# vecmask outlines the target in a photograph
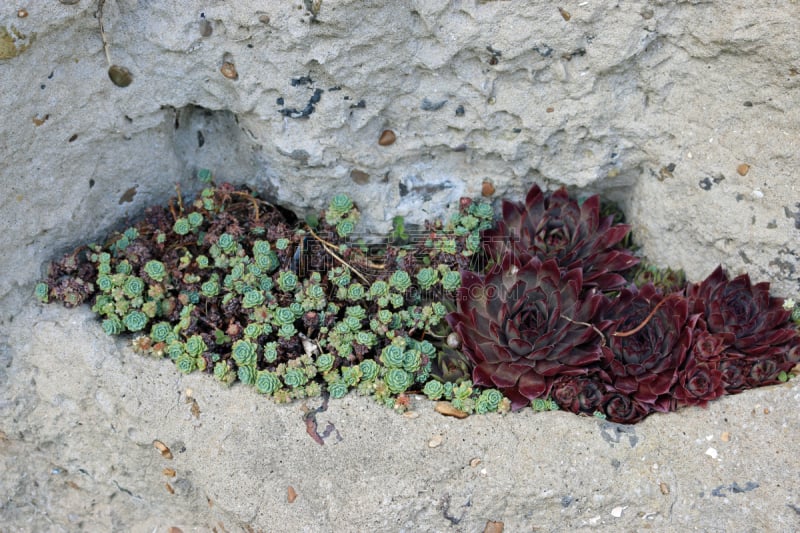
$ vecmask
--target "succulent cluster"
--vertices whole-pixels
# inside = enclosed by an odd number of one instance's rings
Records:
[[[461,339],[463,352],[469,360],[475,385],[497,388],[511,400],[514,410],[542,399],[555,401],[561,408],[577,413],[596,414],[616,422],[633,423],[653,412],[665,412],[687,405],[702,405],[724,394],[787,380],[789,371],[800,362],[800,338],[782,299],[769,297],[769,283],[752,284],[746,274],[730,280],[720,267],[700,284],[684,284],[682,274],[650,267],[633,269],[639,261],[631,251],[619,247],[629,229],[609,218],[600,219],[597,196],[578,204],[563,189],[547,194],[534,185],[523,204],[503,203],[503,218],[495,229],[484,232],[486,253],[494,260],[484,272],[464,272],[457,298],[457,309],[446,318]]]
[[[407,395],[417,391],[466,413],[504,412],[530,405],[537,411],[561,409],[627,423],[686,405],[703,405],[724,394],[786,380],[800,360],[800,305],[770,296],[768,283],[752,284],[746,274],[730,279],[720,267],[701,283],[686,283],[683,273],[642,263],[631,248],[630,228],[605,212],[597,195],[578,202],[563,189],[548,193],[534,185],[523,203],[503,202],[501,219],[495,224],[492,205],[464,198],[448,221],[431,220],[416,234],[395,216],[391,237],[378,243],[355,238],[359,211],[347,195],[335,195],[324,213],[299,221],[246,188],[213,183],[210,171],[201,170],[197,176],[208,185],[191,204],[178,195],[167,206],[147,208],[142,220],[100,245],[83,246],[50,265],[46,280],[36,285],[35,294],[41,301],[58,300],[71,307],[89,301],[109,336],[132,332],[135,351],[171,359],[182,373],[207,372],[226,385],[239,381],[280,402],[326,394],[338,399],[353,389],[399,411],[407,407]]]
[[[440,373],[450,331],[444,317],[452,308],[452,296],[461,284],[461,266],[476,252],[479,232],[491,226],[493,211],[487,203],[469,203],[448,223],[430,222],[424,239],[407,242],[369,244],[353,239],[359,213],[349,196],[336,194],[323,214],[300,223],[245,188],[212,184],[209,171],[201,171],[198,177],[209,184],[191,204],[178,195],[166,207],[150,207],[139,222],[100,245],[87,245],[51,264],[47,280],[36,285],[35,294],[42,301],[54,299],[73,306],[89,299],[109,336],[132,332],[135,351],[171,359],[182,373],[201,371],[212,374],[223,383],[243,382],[280,402],[327,393],[335,399],[354,389],[386,405],[403,410],[405,393],[426,391],[432,397],[450,399],[465,412],[509,410],[499,391],[473,389],[465,371],[449,380]]]

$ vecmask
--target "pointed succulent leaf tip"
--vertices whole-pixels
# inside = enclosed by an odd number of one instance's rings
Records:
[[[582,278],[580,269],[574,269],[563,276],[555,260],[548,261],[508,251],[485,276],[465,272],[457,301],[457,311],[448,315],[447,320],[462,340],[462,350],[474,366],[472,377],[476,385],[496,388],[511,400],[512,408],[519,409],[534,399],[547,396],[555,375],[584,375],[605,356],[600,344],[604,342],[601,330],[609,324],[598,316],[606,304],[606,297],[589,290],[581,300],[580,290]]]
[[[499,260],[507,249],[535,256],[542,260],[555,259],[562,270],[582,269],[584,286],[597,288],[605,291],[616,290],[625,284],[624,278],[617,273],[635,266],[639,261],[631,252],[618,246],[628,233],[629,226],[622,224],[613,225],[612,216],[600,220],[599,197],[595,195],[587,199],[581,204],[571,198],[563,187],[553,193],[545,193],[535,184],[529,191],[523,204],[504,201],[502,208],[502,218],[495,229],[483,232],[484,249],[489,257]]]

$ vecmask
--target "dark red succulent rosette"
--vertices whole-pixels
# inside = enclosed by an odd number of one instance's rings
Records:
[[[720,366],[724,386],[728,393],[736,393],[749,388],[778,383],[780,372],[787,372],[795,366],[800,358],[800,340],[796,329],[790,320],[791,313],[783,308],[783,299],[770,296],[768,282],[752,284],[747,273],[730,280],[720,265],[701,283],[689,285],[686,292],[694,311],[703,314],[708,331],[722,339],[727,346],[722,352]]]
[[[610,392],[603,398],[601,410],[606,416],[609,421],[624,424],[633,424],[645,418],[651,411],[648,406],[637,401],[628,394],[617,392]]]
[[[723,352],[728,348],[727,341],[731,336],[722,334],[714,334],[708,331],[705,321],[702,317],[698,316],[694,327],[692,345],[689,354],[679,372],[679,379],[674,391],[674,395],[679,407],[697,405],[705,407],[709,401],[713,400],[725,394],[722,372],[719,368]]]
[[[563,187],[553,193],[545,193],[535,183],[528,192],[524,203],[503,201],[502,218],[495,229],[485,231],[482,236],[486,253],[491,257],[500,257],[509,247],[536,256],[542,260],[555,259],[563,270],[582,269],[584,286],[597,288],[604,291],[614,290],[623,286],[626,280],[618,273],[639,264],[639,260],[629,251],[618,246],[631,228],[626,224],[613,224],[613,217],[600,218],[600,200],[596,195],[587,199],[581,204],[571,198]]]
[[[604,405],[614,405],[613,411],[605,413],[611,421],[626,423],[635,422],[653,411],[666,412],[676,409],[676,402],[671,391],[679,380],[679,375],[692,345],[692,332],[699,315],[690,315],[688,301],[680,294],[663,295],[650,283],[638,290],[634,287],[623,289],[603,316],[611,321],[608,349],[612,354],[609,367],[612,391],[629,397],[633,405],[629,408],[622,408],[621,400],[615,399],[613,404],[606,400]]]
[[[607,324],[600,315],[608,299],[592,290],[582,293],[582,272],[578,268],[563,273],[554,259],[542,262],[539,258],[509,251],[484,275],[462,271],[462,284],[457,295],[457,311],[447,316],[448,322],[462,339],[462,350],[473,366],[472,377],[476,385],[497,388],[512,401],[512,409],[520,409],[534,399],[548,396],[554,377],[585,375],[607,356],[601,348],[602,338],[601,331]]]
[[[560,376],[554,380],[551,389],[550,396],[562,410],[590,415],[600,409],[607,389],[608,376],[599,370],[584,376]]]

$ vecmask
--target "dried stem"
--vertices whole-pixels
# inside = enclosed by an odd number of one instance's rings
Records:
[[[99,0],[98,5],[97,16],[99,24],[100,34],[103,45],[104,51],[107,61],[109,68],[112,66],[109,49],[109,44],[103,25],[103,11],[104,5],[106,0]]]
[[[634,329],[622,332],[616,332],[612,334],[612,336],[619,337],[627,337],[635,334],[638,332],[649,322],[656,312],[665,301],[667,299],[662,299],[652,310],[644,320],[636,327]]]
[[[333,249],[333,245],[318,236],[308,224],[307,228],[311,235],[322,244],[323,248],[335,259],[361,279],[365,284],[370,285],[369,281],[357,270],[338,255]]]
[[[606,346],[606,342],[605,337],[601,331],[597,327],[590,323],[579,321],[574,320],[567,316],[562,314],[561,317],[567,320],[572,323],[581,325],[592,328],[600,337],[602,341],[601,346]]]

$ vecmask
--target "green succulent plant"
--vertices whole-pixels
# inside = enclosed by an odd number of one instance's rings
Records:
[[[207,346],[200,335],[193,335],[186,340],[185,345],[185,350],[187,354],[195,358],[200,356],[207,350]]]
[[[302,369],[298,368],[288,368],[286,372],[283,377],[283,381],[287,386],[295,388],[300,387],[304,385],[308,382],[308,376]]]
[[[297,286],[298,280],[297,275],[290,271],[281,271],[278,277],[277,283],[281,291],[288,292],[293,292]]]
[[[173,226],[173,230],[176,234],[181,235],[187,235],[191,230],[191,226],[188,220],[184,217],[179,217],[175,222]]]
[[[475,411],[480,414],[497,411],[503,399],[502,393],[495,389],[484,389],[476,401],[475,407]]]
[[[246,291],[242,299],[242,306],[248,309],[253,308],[259,306],[264,303],[265,297],[263,292],[255,289],[251,289]]]
[[[203,183],[210,183],[213,178],[213,174],[211,170],[206,168],[202,168],[197,171],[197,179]]]
[[[329,353],[323,353],[318,356],[315,363],[317,367],[320,372],[327,372],[331,370],[335,362],[335,356]]]
[[[381,362],[388,368],[403,368],[404,352],[402,347],[395,344],[390,344],[383,349],[380,356]]]
[[[431,400],[439,400],[444,396],[445,392],[444,386],[441,382],[434,380],[429,380],[425,385],[422,392]]]
[[[168,338],[172,332],[172,328],[168,322],[159,322],[151,326],[150,335],[151,339],[155,342],[166,342]]]
[[[141,331],[147,324],[148,318],[145,314],[140,311],[130,311],[123,319],[123,323],[128,331],[135,332]]]
[[[255,365],[257,357],[257,345],[250,341],[242,339],[235,342],[232,347],[232,356],[235,361],[240,367],[242,366]]]
[[[105,333],[110,336],[114,335],[118,335],[123,332],[125,327],[122,322],[117,316],[113,316],[102,321],[102,328]]]
[[[217,241],[218,246],[222,249],[223,252],[230,255],[236,252],[238,244],[235,238],[231,235],[227,233],[222,233],[219,237]]]
[[[385,382],[388,387],[390,392],[397,394],[404,392],[413,382],[413,378],[412,374],[400,368],[390,368],[385,375]]]
[[[123,288],[124,294],[129,298],[134,298],[138,296],[141,296],[145,289],[145,285],[142,279],[138,277],[134,276],[128,276],[124,283]]]
[[[196,360],[195,358],[188,354],[183,354],[175,360],[175,364],[179,371],[187,375],[197,369]]]
[[[341,380],[330,382],[327,386],[330,397],[336,399],[344,397],[347,393],[349,389],[348,385]]]
[[[267,363],[272,363],[276,360],[278,355],[277,342],[268,342],[264,344],[263,351],[264,358]]]
[[[453,291],[457,289],[461,286],[461,274],[457,271],[448,271],[443,274],[441,282],[442,288],[447,291]]]
[[[200,293],[208,298],[212,298],[217,296],[220,291],[220,287],[217,274],[215,272],[211,278],[203,283],[200,288]]]
[[[243,366],[239,366],[237,370],[237,376],[240,381],[245,384],[252,385],[255,383],[257,375],[257,371],[254,366],[250,365]]]
[[[265,370],[263,371],[258,371],[255,380],[256,389],[259,393],[266,394],[273,394],[281,388],[282,384],[278,376],[273,372]]]
[[[362,381],[366,381],[369,382],[373,381],[377,378],[380,368],[378,364],[372,359],[366,359],[360,363],[359,366],[362,376]]]
[[[150,260],[145,264],[144,269],[145,273],[152,279],[158,282],[162,282],[167,274],[165,266],[163,262],[156,260]]]
[[[196,212],[191,212],[186,217],[189,224],[192,229],[196,229],[200,227],[203,223],[204,219],[202,213]]]

